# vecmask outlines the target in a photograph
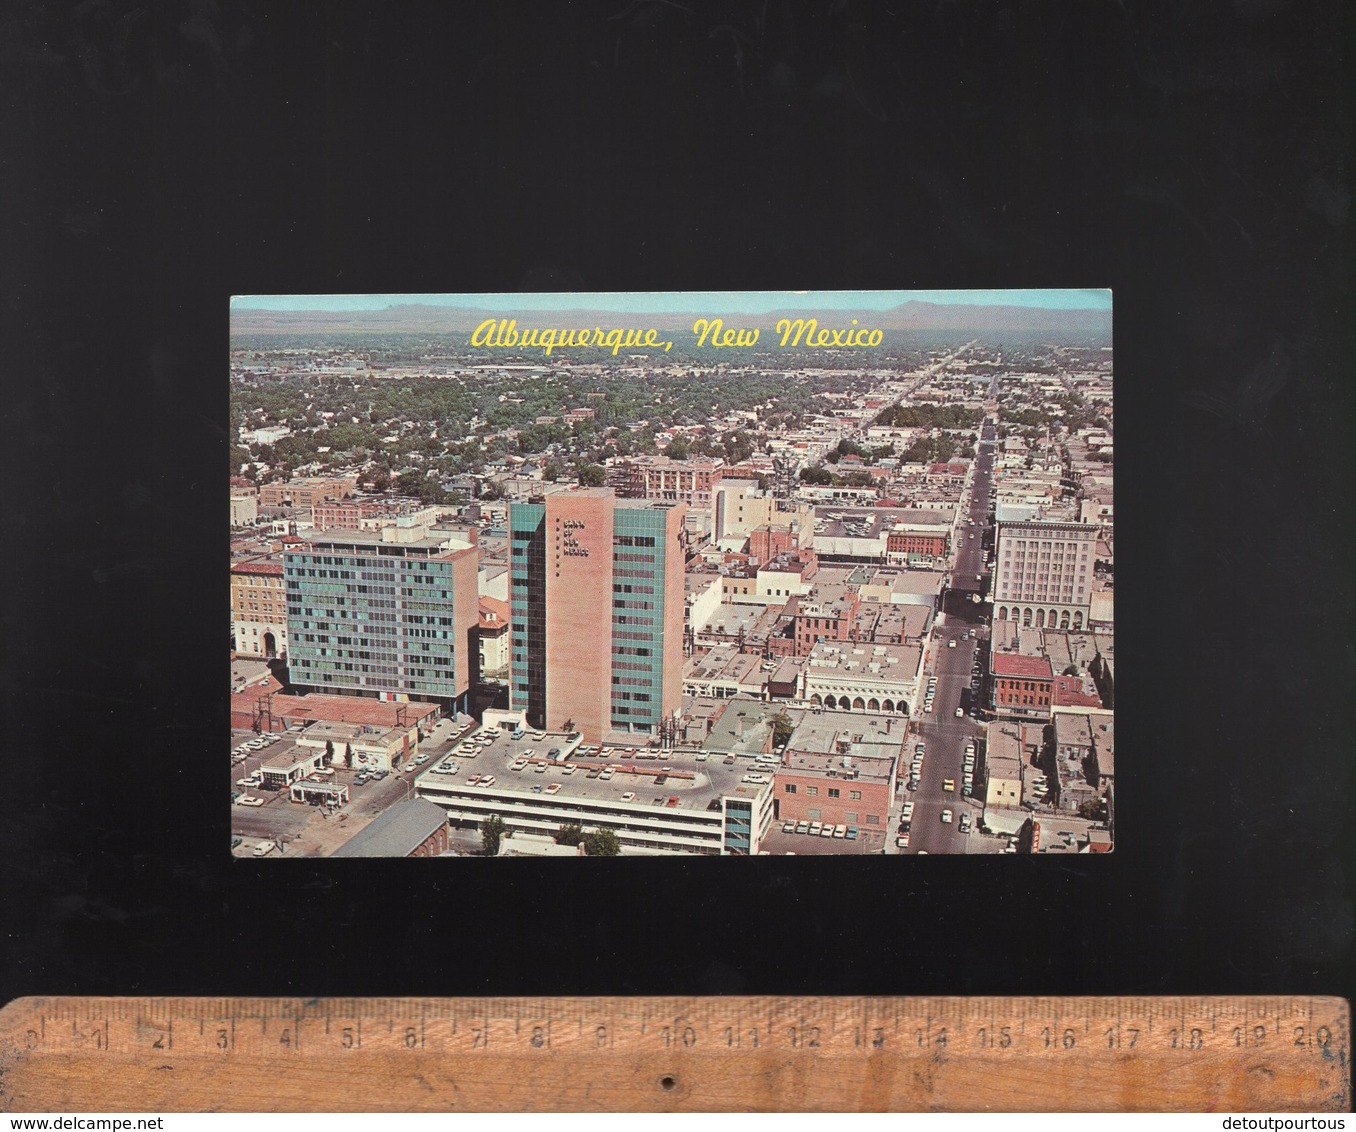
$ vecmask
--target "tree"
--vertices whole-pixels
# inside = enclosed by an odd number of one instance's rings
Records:
[[[802,482],[815,485],[831,485],[834,480],[833,474],[821,468],[815,467],[801,469],[799,477]]]
[[[481,485],[479,491],[479,496],[482,500],[491,501],[501,500],[504,495],[503,486],[494,481],[484,481]]]
[[[497,815],[489,815],[481,824],[482,848],[485,856],[497,856],[505,829],[505,822]]]
[[[548,462],[543,466],[542,473],[543,480],[550,482],[556,482],[559,478],[562,470],[560,466],[553,462]]]
[[[671,441],[665,449],[665,454],[671,458],[677,460],[682,460],[688,457],[691,452],[691,446],[688,440],[684,437],[680,436]]]
[[[580,485],[584,487],[600,487],[606,483],[606,468],[596,464],[585,464],[578,467],[578,477]]]
[[[344,767],[351,768],[352,762],[351,749],[347,742],[344,747],[342,763]]]
[[[1062,672],[1062,675],[1067,676],[1078,676],[1080,670],[1076,664],[1070,664],[1065,667]]]
[[[583,841],[588,856],[608,857],[620,855],[620,843],[615,833],[608,829],[601,829],[585,835]]]
[[[577,823],[568,823],[561,826],[554,835],[554,841],[558,844],[576,846],[584,839],[583,828]]]
[[[1104,820],[1104,816],[1102,799],[1094,798],[1080,803],[1078,810],[1079,815],[1083,818],[1090,821]]]
[[[332,741],[327,739],[325,744],[324,765],[329,767],[332,763],[334,758],[334,746]]]
[[[232,445],[230,452],[230,474],[234,476],[241,475],[243,466],[251,463],[251,458],[247,450],[237,445]]]
[[[794,730],[794,724],[787,712],[783,711],[771,719],[773,734],[773,742],[775,747],[784,747]]]

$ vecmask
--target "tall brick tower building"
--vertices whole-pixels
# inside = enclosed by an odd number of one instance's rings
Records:
[[[680,708],[684,595],[684,559],[682,536],[686,505],[616,498],[611,489],[583,489],[555,494],[510,508],[511,705],[525,710],[532,726],[558,728],[569,722],[592,743],[611,733],[657,734],[661,720]]]

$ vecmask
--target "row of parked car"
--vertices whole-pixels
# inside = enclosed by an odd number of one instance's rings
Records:
[[[787,821],[782,824],[782,833],[806,834],[814,836],[855,840],[860,836],[858,827],[817,821]]]
[[[237,745],[231,752],[231,766],[237,765],[242,762],[253,752],[257,752],[281,740],[281,736],[270,734],[260,736]]]

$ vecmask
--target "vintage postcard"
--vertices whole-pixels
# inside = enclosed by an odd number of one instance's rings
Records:
[[[1107,290],[239,296],[231,303],[230,406],[231,802],[233,855],[260,857],[1105,853],[1115,828],[1112,300]]]

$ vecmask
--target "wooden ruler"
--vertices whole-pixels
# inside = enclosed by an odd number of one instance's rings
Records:
[[[679,998],[274,999],[270,998],[24,998],[0,1010],[0,1110],[13,1112],[338,1111],[1346,1111],[1350,1104],[1349,1007],[1344,999],[1284,997],[1110,998],[719,997]]]

